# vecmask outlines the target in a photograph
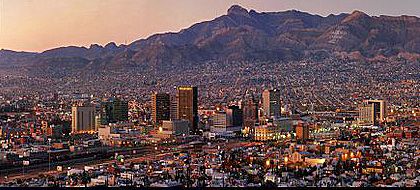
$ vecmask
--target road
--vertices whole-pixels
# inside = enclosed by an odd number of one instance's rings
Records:
[[[84,169],[84,166],[89,166],[93,167],[98,166],[102,164],[110,164],[115,162],[115,159],[100,159],[84,158],[82,159],[72,160],[56,163],[51,163],[51,171],[48,171],[48,166],[41,165],[32,170],[26,171],[24,175],[22,175],[22,170],[20,170],[20,173],[15,173],[11,174],[5,179],[3,175],[0,179],[0,183],[9,182],[18,179],[26,179],[33,178],[37,177],[42,174],[45,175],[57,175],[66,173],[68,167],[80,169]],[[175,153],[180,152],[180,150],[176,151],[167,151],[163,152],[154,150],[151,146],[141,151],[137,151],[134,157],[125,159],[125,163],[139,163],[147,160],[152,161],[160,160],[163,156],[172,155]],[[254,146],[261,143],[247,142],[238,142],[235,141],[227,143],[222,142],[220,143],[213,143],[212,146],[220,146],[222,149],[227,150],[238,147],[247,147]],[[56,166],[63,166],[63,171],[59,172],[55,170]],[[170,145],[168,146],[164,146],[171,150],[180,145]]]
[[[25,166],[25,168],[21,167],[17,168],[13,168],[4,170],[0,170],[0,183],[5,183],[5,176],[7,176],[7,181],[15,179],[20,179],[18,178],[24,179],[36,177],[40,174],[48,174],[49,165],[47,162],[42,164],[35,165],[29,166]],[[81,158],[64,161],[56,162],[52,162],[50,166],[51,166],[51,170],[55,170],[57,166],[63,166],[63,169],[69,167],[83,166],[89,164],[102,163],[110,160],[110,157],[102,158],[99,156],[93,156],[91,157]],[[110,153],[114,154],[116,152],[120,154],[128,154],[128,153],[132,154],[132,151],[135,150],[137,155],[142,155],[146,154],[152,150],[152,146],[146,146],[144,147],[137,147],[132,149],[128,149],[110,150]]]

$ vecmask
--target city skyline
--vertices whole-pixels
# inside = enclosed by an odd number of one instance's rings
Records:
[[[420,1],[362,0],[343,1],[331,0],[152,0],[0,0],[0,188],[19,187],[169,187],[258,187],[263,188],[286,187],[420,187],[420,103],[419,99],[420,79]],[[44,51],[38,53],[24,51]]]
[[[258,12],[276,12],[294,9],[305,12],[326,16],[330,14],[349,13],[355,10],[359,10],[371,15],[388,15],[392,16],[407,15],[420,16],[420,11],[415,9],[418,2],[414,1],[407,1],[403,4],[393,1],[380,1],[384,6],[377,7],[378,1],[372,1],[366,2],[362,1],[342,2],[338,3],[326,0],[308,2],[298,1],[274,1],[268,0],[263,3],[245,0],[227,1],[196,1],[184,0],[175,5],[169,4],[165,1],[155,1],[151,2],[143,1],[124,0],[124,2],[111,0],[101,1],[94,0],[90,1],[60,1],[52,3],[48,0],[30,1],[22,0],[16,1],[2,0],[0,6],[1,11],[0,18],[0,49],[8,49],[18,51],[40,52],[57,47],[70,46],[81,46],[88,47],[92,44],[105,45],[110,42],[115,42],[119,44],[128,44],[136,40],[145,38],[156,33],[177,32],[190,26],[194,23],[206,21],[225,14],[228,7],[238,4],[250,10],[254,9]]]

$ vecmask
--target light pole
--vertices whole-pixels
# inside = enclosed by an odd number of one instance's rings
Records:
[[[49,148],[48,153],[49,159],[48,157],[49,167],[49,173],[51,170],[51,162],[50,164],[51,160],[50,154],[51,152],[51,138],[48,138],[48,148],[49,146],[48,150]]]

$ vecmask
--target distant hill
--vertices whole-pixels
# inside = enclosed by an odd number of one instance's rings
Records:
[[[354,59],[371,59],[398,56],[410,59],[419,59],[420,49],[420,19],[413,16],[371,16],[359,11],[348,14],[331,15],[324,17],[294,10],[282,12],[258,12],[235,5],[228,10],[226,15],[221,16],[213,20],[195,24],[177,33],[156,34],[146,39],[142,39],[127,45],[118,46],[113,42],[104,47],[97,45],[92,45],[88,48],[82,47],[62,47],[39,53],[15,52],[8,50],[0,50],[0,66],[15,65],[58,66],[63,65],[67,68],[72,66],[98,68],[137,66],[142,65],[159,67],[172,66],[188,63],[198,63],[211,60],[220,61],[258,61],[278,61],[297,60],[312,56],[339,56]]]

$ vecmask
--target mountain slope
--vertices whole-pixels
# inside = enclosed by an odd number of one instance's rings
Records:
[[[253,10],[249,11],[235,4],[223,15],[213,20],[195,24],[177,33],[167,33],[153,35],[149,38],[136,41],[128,45],[116,46],[113,42],[104,47],[92,44],[89,48],[72,46],[53,49],[38,54],[34,53],[20,53],[0,50],[0,65],[26,62],[42,65],[65,65],[67,69],[72,65],[79,67],[85,65],[89,68],[95,68],[143,66],[162,67],[176,66],[186,64],[198,64],[202,62],[213,60],[218,61],[241,61],[245,60],[278,61],[297,60],[320,53],[326,56],[333,56],[339,54],[357,54],[359,58],[387,57],[400,55],[417,57],[420,52],[420,19],[412,16],[401,16],[395,17],[385,16],[373,17],[359,11],[355,11],[350,14],[330,15],[326,17],[292,10],[283,12],[274,12],[260,13]],[[77,60],[84,64],[76,64]]]
[[[248,11],[240,6],[232,6],[227,14],[210,21],[200,23],[176,33],[171,33],[154,35],[147,39],[136,41],[128,47],[138,52],[133,58],[134,62],[160,65],[207,60],[270,60],[274,61],[281,60],[293,60],[300,59],[312,52],[323,51],[333,54],[337,52],[358,52],[364,57],[387,56],[395,56],[401,53],[419,54],[419,35],[415,35],[420,31],[420,18],[407,16],[393,17],[385,16],[371,17],[360,11],[356,11],[351,14],[330,15],[326,17],[300,12],[295,10],[275,13],[258,13],[252,10]]]

